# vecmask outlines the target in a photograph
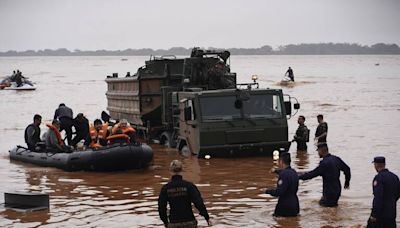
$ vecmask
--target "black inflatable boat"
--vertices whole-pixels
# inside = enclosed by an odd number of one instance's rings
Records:
[[[53,167],[59,168],[68,171],[77,171],[81,170],[90,171],[111,171],[143,168],[149,165],[153,158],[153,152],[150,146],[146,144],[116,144],[93,150],[94,149],[89,149],[81,151],[74,151],[70,153],[33,152],[24,147],[18,146],[8,152],[10,152],[10,159],[34,164],[42,166]]]

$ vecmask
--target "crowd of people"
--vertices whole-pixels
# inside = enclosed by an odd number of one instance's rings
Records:
[[[345,177],[344,189],[350,189],[351,169],[341,158],[330,153],[328,148],[327,141],[328,125],[324,120],[323,115],[317,115],[318,126],[315,133],[315,140],[319,157],[322,159],[317,167],[309,172],[299,173],[291,167],[291,155],[286,152],[281,154],[279,158],[279,169],[270,170],[278,175],[278,179],[276,188],[267,188],[265,193],[279,198],[274,211],[274,216],[281,217],[291,217],[300,215],[300,209],[299,200],[297,194],[299,186],[299,180],[308,180],[320,176],[322,177],[322,196],[318,203],[324,207],[337,207],[341,192],[342,187],[340,179],[340,173],[343,172]],[[181,174],[182,170],[182,162],[175,160],[170,163],[171,180],[163,186],[160,192],[158,200],[158,209],[160,217],[166,227],[197,227],[197,222],[193,214],[192,207],[192,202],[198,210],[200,215],[204,217],[210,227],[211,223],[210,218],[200,193],[196,186],[192,183],[184,180]],[[367,227],[392,228],[396,228],[396,208],[397,202],[400,197],[400,182],[398,176],[391,172],[386,167],[386,158],[379,156],[373,159],[374,166],[377,173],[373,180],[372,185],[374,195],[371,214],[367,222]],[[305,124],[305,116],[299,116],[298,121],[299,126],[294,137],[293,142],[297,142],[297,148],[299,153],[307,151],[307,144],[309,136],[309,131]],[[170,209],[168,217],[167,208],[168,203]]]
[[[276,188],[267,188],[265,193],[279,198],[273,216],[284,217],[298,216],[300,212],[299,200],[297,194],[300,180],[305,181],[320,176],[322,177],[322,196],[318,203],[324,207],[337,207],[341,193],[342,187],[339,174],[343,171],[345,178],[344,189],[350,189],[351,169],[341,158],[330,153],[327,145],[328,125],[324,120],[323,114],[317,116],[318,126],[315,133],[315,138],[318,154],[321,160],[318,166],[309,172],[299,173],[291,167],[291,155],[285,152],[280,155],[278,163],[280,169],[272,169],[278,176]],[[79,142],[84,141],[85,145],[93,149],[97,149],[112,143],[127,143],[135,141],[135,130],[130,126],[126,119],[121,119],[116,125],[96,119],[90,126],[88,119],[80,112],[74,119],[72,109],[61,103],[55,112],[53,122],[47,125],[48,129],[42,141],[40,137],[40,128],[42,117],[36,114],[32,123],[25,129],[25,140],[30,151],[68,152],[75,148]],[[210,218],[200,192],[195,184],[183,179],[181,174],[183,167],[181,161],[175,160],[170,163],[171,180],[161,188],[158,200],[158,209],[160,217],[166,227],[197,227],[197,222],[192,210],[192,202],[206,221],[208,225],[212,225]],[[400,197],[400,182],[398,176],[386,169],[386,157],[378,156],[373,159],[374,166],[377,173],[373,180],[372,185],[374,195],[371,214],[368,220],[368,227],[396,227],[396,213],[397,202]],[[297,143],[297,152],[306,152],[310,131],[305,124],[305,116],[298,116],[298,122],[299,126],[292,141]],[[60,131],[65,131],[68,145],[63,141]],[[73,138],[72,127],[76,130]]]
[[[27,126],[25,130],[25,141],[29,150],[32,151],[42,151],[58,153],[59,152],[70,152],[77,149],[80,142],[83,142],[84,147],[80,149],[87,148],[98,149],[109,144],[122,143],[134,143],[136,131],[131,127],[126,119],[122,119],[114,124],[103,122],[99,119],[94,120],[93,124],[89,124],[89,120],[81,113],[77,114],[74,119],[72,109],[67,106],[62,102],[55,111],[54,117],[51,123],[47,124],[48,130],[41,136],[40,126],[42,122],[42,117],[38,114],[34,115],[33,123]],[[65,131],[65,141],[61,135],[61,131]]]

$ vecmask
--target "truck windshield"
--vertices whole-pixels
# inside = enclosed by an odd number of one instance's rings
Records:
[[[240,118],[241,114],[240,109],[235,108],[234,104],[236,100],[236,96],[223,96],[219,97],[204,97],[200,98],[200,104],[202,119],[206,121],[209,120],[227,120],[235,118]]]
[[[251,95],[249,100],[243,102],[243,106],[244,116],[247,118],[278,118],[282,117],[282,109],[281,105],[280,96],[271,94],[263,94],[261,95]]]
[[[282,106],[281,100],[279,95],[267,94],[261,94],[254,95],[253,93],[248,100],[243,101],[243,107],[242,107],[244,118],[282,118]],[[228,120],[242,117],[241,113],[241,109],[237,109],[235,106],[236,96],[225,96],[221,97],[200,97],[200,104],[202,119],[206,121],[209,120]]]

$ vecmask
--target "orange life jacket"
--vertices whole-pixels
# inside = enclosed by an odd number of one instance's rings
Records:
[[[134,133],[136,132],[135,129],[128,125],[128,126],[122,129],[120,129],[120,124],[118,123],[119,124],[114,125],[111,131],[111,135],[113,135],[117,134],[118,129],[119,130],[122,130],[122,134],[126,134],[126,135],[130,133]]]
[[[64,141],[62,139],[61,135],[59,131],[54,125],[50,124],[46,124],[47,127],[55,132],[56,136],[57,136],[58,142],[60,145],[64,145]]]
[[[125,141],[125,143],[129,143],[130,142],[129,137],[125,134],[114,134],[116,135],[112,135],[108,137],[107,138],[108,144],[112,144],[114,143],[116,139],[124,139]]]
[[[99,144],[99,140],[102,139],[106,139],[107,137],[107,135],[108,123],[104,123],[106,124],[103,124],[101,129],[99,131],[93,126],[95,125],[91,125],[89,131],[91,139],[91,142],[89,146],[92,148],[99,148],[102,146]]]

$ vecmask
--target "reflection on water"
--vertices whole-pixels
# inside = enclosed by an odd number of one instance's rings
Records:
[[[309,162],[308,159],[309,154],[305,151],[298,151],[295,153],[296,157],[294,158],[292,158],[292,162],[294,163],[298,170],[298,171],[302,171],[308,168],[309,166],[308,167]]]
[[[39,212],[19,218],[13,211],[2,211],[4,217],[15,222],[21,222],[38,221],[42,224],[72,225],[110,226],[117,221],[127,221],[127,226],[134,225],[158,226],[163,225],[158,218],[157,205],[158,194],[161,186],[167,182],[169,178],[168,165],[171,160],[181,158],[176,151],[167,153],[163,147],[154,145],[156,154],[154,163],[161,165],[151,167],[146,170],[109,173],[76,172],[70,173],[50,168],[39,168],[17,162],[12,162],[21,172],[25,172],[24,178],[28,185],[25,190],[48,192],[51,197],[51,205],[50,212]],[[248,224],[247,219],[248,214],[255,209],[262,209],[264,214],[268,214],[268,219],[272,221],[273,206],[277,201],[263,194],[266,185],[274,185],[276,181],[274,176],[268,172],[269,168],[274,165],[271,158],[253,158],[200,160],[194,157],[188,157],[183,160],[184,171],[182,176],[196,183],[205,199],[206,205],[211,215],[215,220],[216,225]],[[265,221],[255,221],[254,225],[262,225]],[[199,217],[200,224],[206,224]],[[37,226],[33,223],[28,226]],[[265,208],[269,203],[269,207]]]
[[[170,175],[168,168],[171,159],[182,159],[184,166],[183,178],[194,182],[199,187],[215,227],[345,227],[365,225],[370,212],[372,197],[371,181],[375,173],[370,161],[377,154],[386,156],[390,170],[400,175],[399,143],[400,115],[400,56],[264,56],[260,57],[232,56],[232,70],[238,73],[238,82],[247,82],[250,75],[259,74],[261,87],[268,87],[281,80],[280,76],[290,62],[295,71],[300,84],[284,88],[284,92],[298,98],[301,104],[300,114],[306,116],[306,124],[313,134],[317,125],[316,115],[323,112],[330,127],[328,139],[331,152],[340,156],[352,169],[351,189],[343,192],[337,208],[324,208],[317,205],[322,193],[322,178],[301,182],[298,193],[300,202],[300,216],[296,218],[272,218],[277,199],[263,193],[266,187],[276,186],[277,178],[268,171],[278,164],[268,157],[237,158],[229,159],[214,158],[207,160],[180,156],[175,150],[153,145],[155,154],[153,165],[147,169],[111,173],[69,172],[9,161],[7,151],[17,144],[23,142],[23,132],[26,125],[32,121],[33,114],[38,112],[47,120],[51,119],[58,104],[62,102],[73,108],[75,113],[83,112],[91,120],[97,119],[106,105],[104,76],[118,70],[122,74],[140,67],[147,57],[133,57],[126,61],[120,61],[120,57],[32,57],[0,59],[0,75],[6,75],[10,69],[20,68],[37,83],[38,89],[30,92],[0,91],[0,177],[2,181],[0,188],[0,202],[4,202],[2,192],[20,190],[45,192],[50,194],[51,210],[24,214],[0,208],[0,227],[75,227],[159,227],[163,225],[158,217],[157,206],[158,193],[162,185],[168,182]],[[301,172],[311,170],[319,164],[319,158],[311,141],[308,145],[308,152],[297,152],[294,145],[291,149],[293,168]],[[289,121],[289,139],[293,136],[297,126],[296,117]],[[202,217],[197,217],[201,227],[207,225]],[[383,63],[379,69],[373,65],[377,62]]]

